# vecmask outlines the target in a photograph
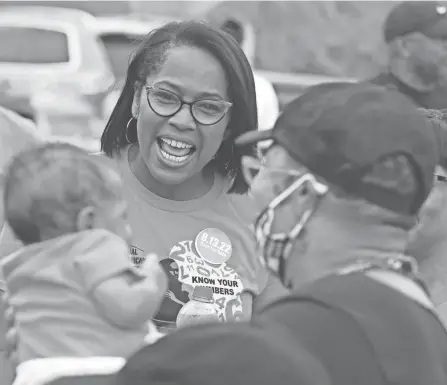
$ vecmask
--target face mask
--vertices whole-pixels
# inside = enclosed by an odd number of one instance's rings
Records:
[[[317,181],[313,175],[309,174],[305,174],[297,179],[286,189],[271,201],[258,217],[255,223],[254,231],[258,246],[262,252],[261,263],[281,279],[285,285],[285,262],[289,258],[292,248],[294,240],[298,237],[314,212],[322,198],[326,194],[328,190],[327,186]],[[293,228],[287,233],[272,233],[272,225],[275,219],[275,210],[281,205],[296,191],[302,190],[304,194],[309,195],[309,199],[313,199],[312,203],[302,213],[299,220]]]

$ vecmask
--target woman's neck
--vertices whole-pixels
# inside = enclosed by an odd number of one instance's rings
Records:
[[[214,182],[214,173],[211,169],[206,169],[181,183],[173,185],[161,183],[151,175],[139,151],[138,145],[133,145],[129,150],[128,162],[131,170],[135,177],[151,192],[163,198],[176,201],[186,201],[200,198],[208,193],[212,187]]]

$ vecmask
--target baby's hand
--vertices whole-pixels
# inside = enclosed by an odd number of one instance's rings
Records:
[[[141,268],[143,272],[150,271],[152,271],[158,267],[161,268],[159,264],[159,258],[157,254],[153,253],[149,253],[145,258],[143,263],[141,264]]]
[[[159,258],[155,253],[151,253],[147,255],[145,260],[141,266],[141,271],[146,275],[154,280],[161,289],[162,289],[163,293],[167,291],[168,282],[166,274],[163,269],[159,263]]]

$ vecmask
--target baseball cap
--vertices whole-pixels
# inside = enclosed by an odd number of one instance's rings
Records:
[[[212,325],[199,325],[179,330],[163,338],[154,344],[144,347],[128,359],[127,363],[114,379],[113,385],[211,385],[224,385],[245,384],[268,385],[276,384],[287,385],[325,385],[330,383],[326,372],[318,360],[297,343],[292,345],[281,336],[270,334],[263,329],[244,324],[217,324]]]
[[[271,130],[245,133],[236,139],[236,146],[243,146],[270,139],[287,150],[291,157],[327,182],[340,188],[351,195],[361,198],[379,206],[399,213],[412,215],[417,212],[432,189],[434,171],[439,159],[439,154],[434,127],[407,97],[397,91],[365,82],[366,83],[327,83],[308,88],[305,93],[288,104]],[[386,172],[381,176],[373,175],[384,180],[371,182],[371,174],[378,165],[382,165],[386,159],[398,159],[403,157],[409,161],[416,180],[416,192],[414,187],[409,191],[393,188],[394,179]]]
[[[440,2],[426,1],[407,1],[399,4],[392,9],[387,18],[384,24],[383,30],[385,41],[389,42],[400,36],[415,32],[420,32],[429,37],[435,39],[447,39],[447,9],[446,5]]]

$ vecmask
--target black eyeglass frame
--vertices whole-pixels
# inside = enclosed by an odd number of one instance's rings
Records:
[[[233,103],[223,100],[217,100],[202,98],[203,99],[198,99],[192,102],[187,102],[182,99],[179,95],[172,91],[168,90],[156,86],[148,85],[143,86],[146,90],[146,98],[149,106],[154,113],[162,117],[171,117],[175,115],[182,109],[183,105],[189,106],[190,113],[194,120],[198,123],[202,125],[207,126],[213,125],[219,123],[225,116],[228,112],[231,107],[232,107]],[[178,99],[180,103],[176,111],[172,113],[168,114],[162,114],[154,109],[151,103],[150,98],[150,90],[159,90],[170,94],[174,96]],[[202,101],[207,101],[215,103],[221,103],[224,107],[224,111],[221,117],[211,123],[204,123],[198,119],[195,115],[194,110],[194,105],[199,102],[204,102]]]

